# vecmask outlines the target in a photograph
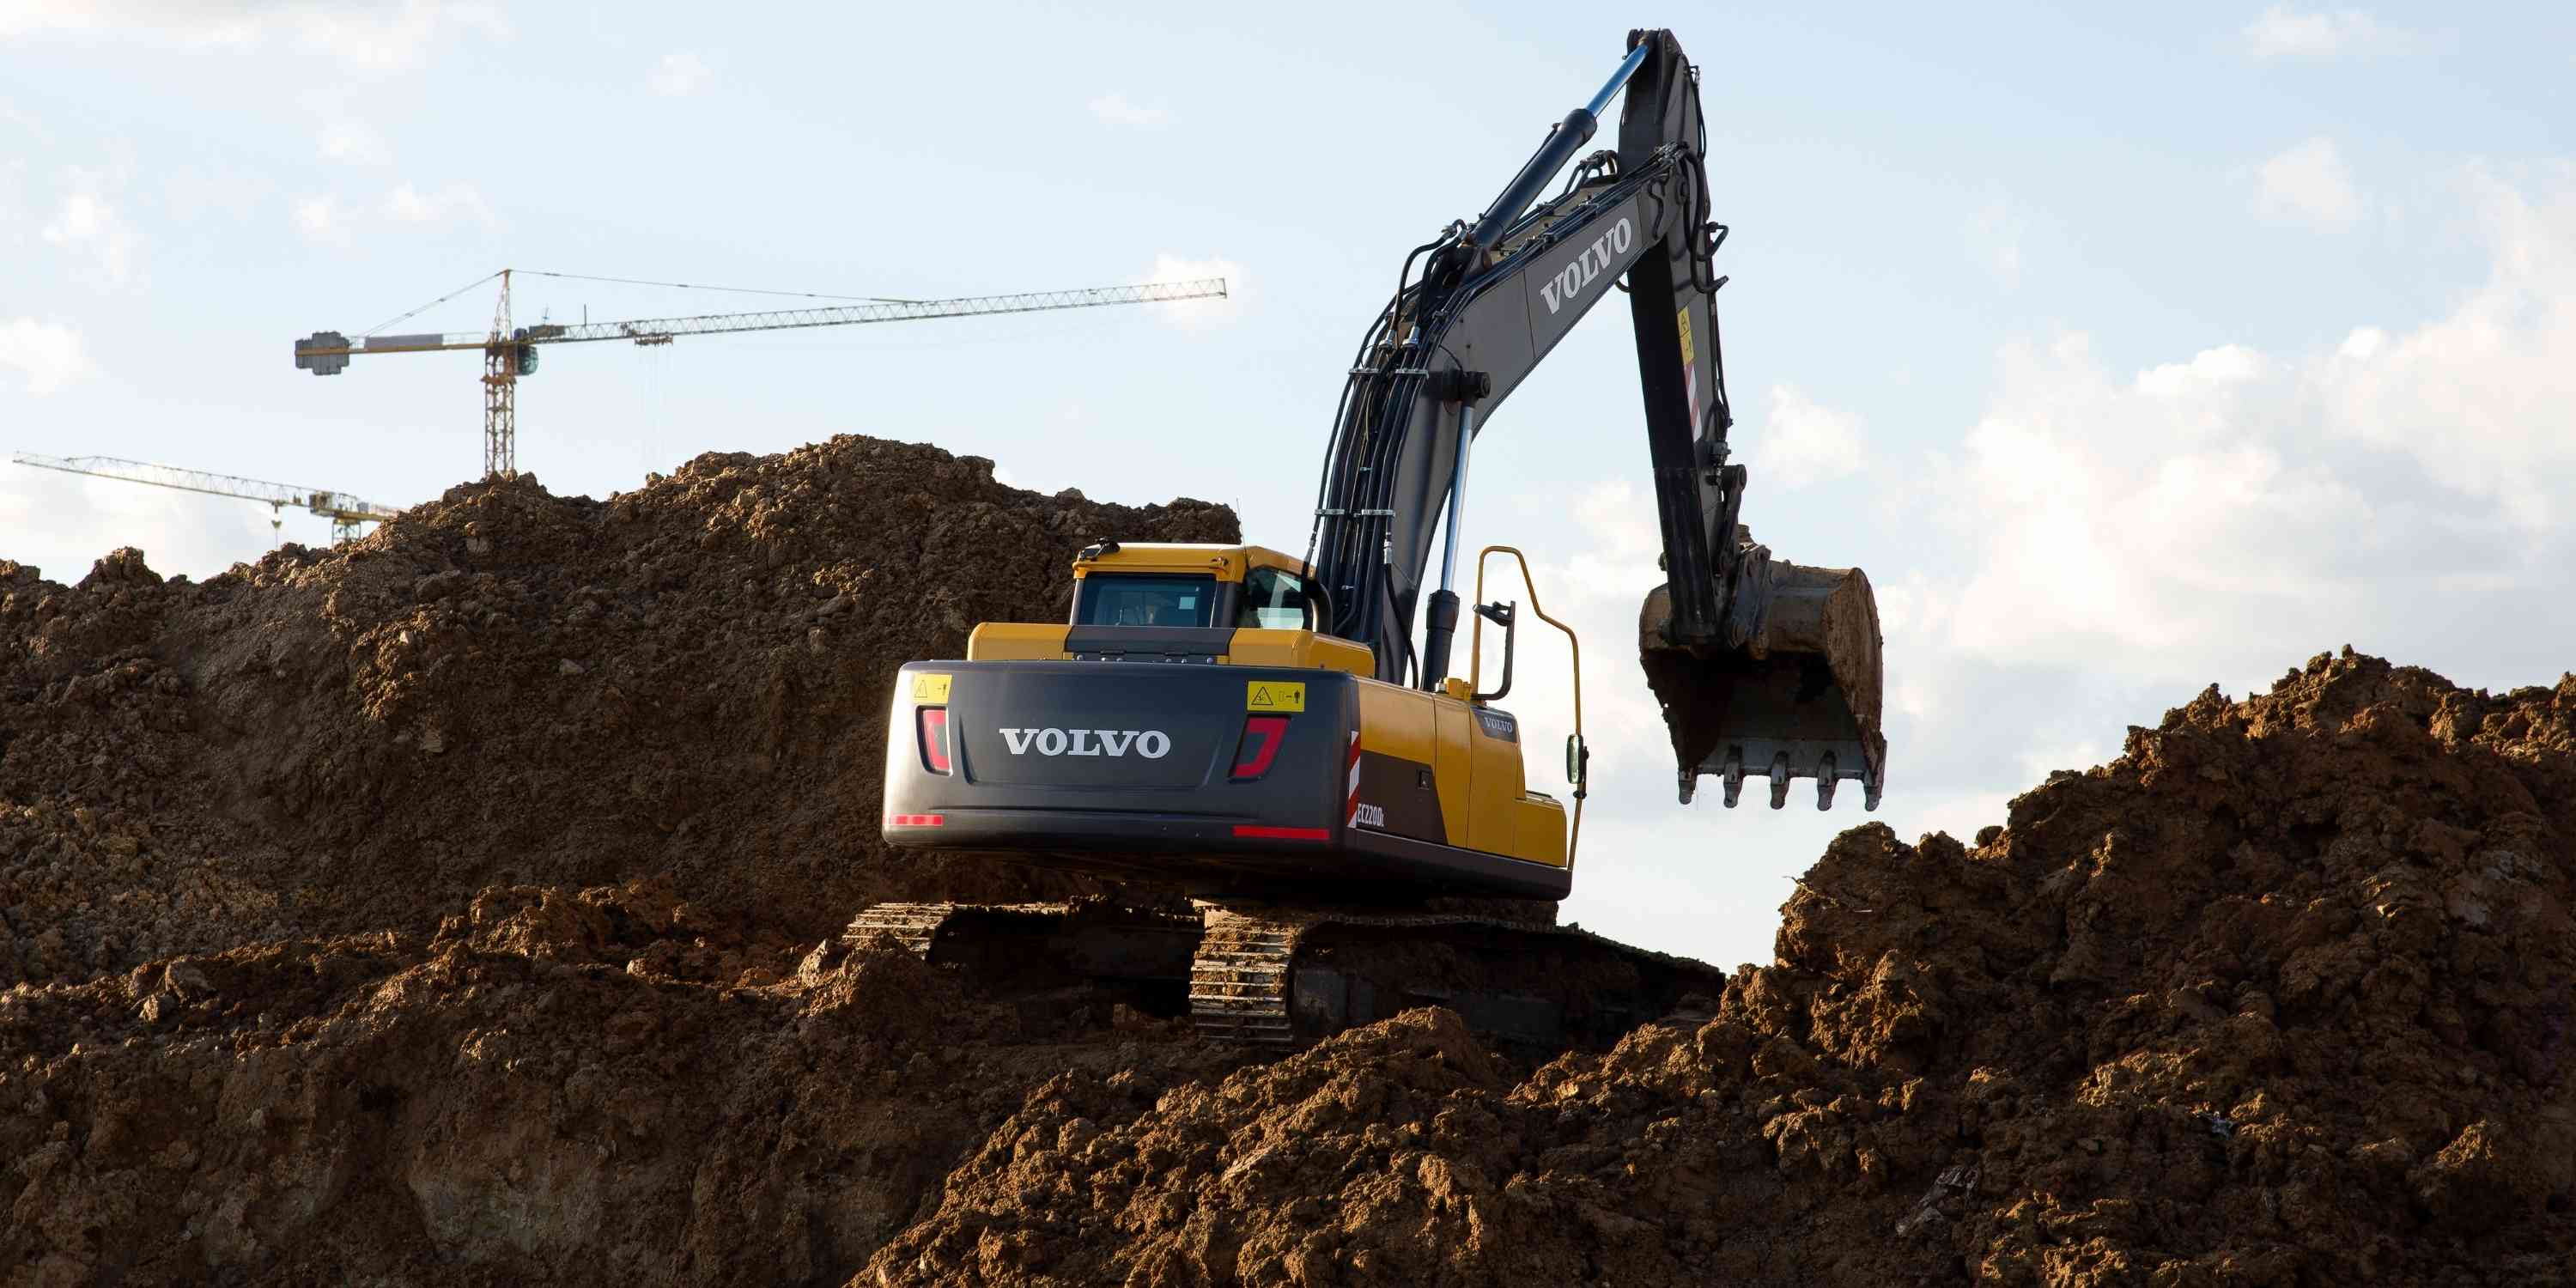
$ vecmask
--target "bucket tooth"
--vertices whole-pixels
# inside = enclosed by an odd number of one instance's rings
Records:
[[[1830,811],[1839,779],[1836,770],[1836,758],[1828,751],[1820,761],[1815,775],[1818,811]]]
[[[1770,790],[1769,804],[1772,809],[1777,810],[1785,806],[1792,773],[1789,758],[1785,751],[1774,756],[1768,775]]]
[[[1744,780],[1744,773],[1740,753],[1730,753],[1725,760],[1721,771],[1723,791],[1723,806],[1732,809],[1738,805]]]

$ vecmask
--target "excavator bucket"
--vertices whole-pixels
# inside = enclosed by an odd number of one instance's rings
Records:
[[[1829,809],[1840,780],[1859,780],[1865,808],[1875,810],[1881,798],[1886,741],[1881,730],[1882,682],[1881,638],[1874,596],[1862,570],[1802,566],[1775,559],[1744,535],[1730,582],[1725,628],[1714,642],[1677,642],[1673,637],[1669,587],[1659,586],[1647,596],[1640,618],[1640,660],[1664,714],[1677,759],[1680,800],[1692,801],[1700,774],[1720,777],[1725,806],[1734,807],[1747,776],[1769,783],[1771,807],[1783,807],[1793,777],[1816,780],[1818,809]]]

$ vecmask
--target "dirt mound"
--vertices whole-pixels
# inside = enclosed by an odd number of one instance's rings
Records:
[[[1571,1055],[1512,1079],[1444,1012],[1416,1012],[1277,1063],[1147,1098],[1080,1076],[1051,1082],[948,1179],[939,1212],[889,1243],[858,1283],[1887,1284],[2560,1283],[2576,1264],[2576,1088],[2568,1079],[2576,956],[2568,905],[2576,819],[2576,681],[2494,697],[2349,653],[2291,673],[2268,695],[2232,705],[2213,691],[2132,737],[2120,761],[2034,789],[1972,849],[1940,835],[1908,847],[1876,824],[1844,834],[1788,904],[1775,966],[1739,972],[1705,1026],[1644,1028],[1605,1055]]]
[[[1007,900],[1090,887],[1023,871],[899,861],[876,844],[884,703],[894,668],[913,657],[958,655],[975,623],[1061,613],[1073,554],[1088,539],[1236,540],[1231,511],[1191,500],[1139,509],[1023,492],[994,482],[991,462],[924,447],[848,436],[778,456],[711,454],[608,502],[550,496],[532,478],[459,487],[347,548],[288,548],[198,585],[158,578],[135,550],[116,551],[71,589],[0,562],[0,982],[87,979],[175,953],[389,928],[422,935],[487,884],[599,885],[657,873],[717,914],[797,939],[817,938],[871,898],[923,893]]]
[[[882,704],[897,664],[958,650],[974,621],[1059,612],[1069,554],[1088,538],[1232,539],[1232,515],[1192,501],[1134,511],[999,487],[985,461],[847,438],[779,457],[712,456],[609,502],[549,497],[531,481],[463,488],[346,550],[289,550],[196,586],[118,551],[71,589],[0,564],[0,1106],[0,1282],[1079,1284],[2524,1284],[2575,1278],[2576,682],[2491,696],[2362,656],[2322,657],[2243,703],[2204,693],[2095,771],[2053,775],[1972,845],[1863,826],[1839,837],[1787,906],[1774,964],[1733,975],[1706,1020],[1677,1018],[1531,1066],[1484,1046],[1446,1011],[1415,1011],[1282,1059],[1215,1046],[1087,985],[992,985],[827,936],[874,897],[1031,898],[1094,888],[999,866],[905,862],[875,844]]]
[[[13,1110],[0,1118],[0,1152],[15,1160],[0,1238],[0,1279],[31,1284],[256,1282],[693,1283],[836,1282],[913,1217],[954,1159],[1021,1104],[1029,1086],[1082,1069],[1136,1082],[1209,1077],[1237,1057],[1185,1043],[1067,1045],[1090,1028],[1079,995],[1037,1006],[992,1003],[899,951],[786,953],[750,944],[657,885],[580,892],[495,888],[430,938],[384,934],[270,944],[163,962],[88,983],[0,993],[0,1086]],[[734,973],[776,980],[755,988],[689,978]]]

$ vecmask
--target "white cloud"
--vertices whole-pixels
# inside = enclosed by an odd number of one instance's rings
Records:
[[[392,190],[381,205],[381,212],[387,219],[410,223],[438,223],[469,219],[486,228],[497,226],[497,220],[477,189],[466,183],[450,184],[433,193],[423,194],[407,182]]]
[[[45,242],[87,257],[107,282],[117,285],[127,284],[136,275],[139,237],[113,200],[123,183],[106,172],[76,167],[66,171],[63,194],[55,213],[39,232]]]
[[[1858,420],[1850,414],[1814,402],[1792,386],[1775,385],[1770,389],[1771,410],[1750,452],[1752,473],[1762,482],[1786,490],[1796,490],[1820,482],[1846,477],[1862,469],[1864,452]]]
[[[2495,503],[2507,519],[2525,532],[2565,530],[2569,515],[2562,499],[2576,489],[2576,166],[2555,169],[2556,190],[2535,196],[2478,171],[2467,183],[2493,256],[2489,279],[2445,317],[2396,335],[2371,325],[2354,328],[2333,354],[2313,363],[2308,379],[2337,437],[2410,456],[2430,479]]]
[[[237,220],[248,219],[273,192],[275,185],[264,175],[215,162],[182,164],[168,173],[162,184],[164,206],[172,217],[181,222],[192,221],[209,213],[220,213]]]
[[[2204,350],[2186,362],[2163,364],[2139,373],[2135,383],[2138,392],[2160,398],[2177,399],[2204,395],[2240,385],[2263,374],[2269,365],[2262,354],[2244,346],[2231,344]]]
[[[300,200],[291,209],[291,219],[296,229],[306,240],[320,244],[342,246],[349,245],[354,238],[348,216],[336,196],[324,195]]]
[[[2020,284],[2024,268],[2024,257],[2021,245],[2027,231],[2026,221],[2002,203],[1985,207],[1970,223],[1969,237],[1972,249],[2004,289],[2011,290]]]
[[[467,222],[488,230],[499,226],[499,221],[477,188],[468,183],[452,183],[428,193],[408,181],[396,185],[371,207],[352,207],[336,194],[315,195],[296,202],[289,213],[299,235],[316,244],[346,247],[382,223],[401,225],[454,225]]]
[[[318,135],[318,153],[323,159],[361,166],[381,166],[390,164],[393,159],[390,147],[380,133],[363,121],[344,119],[327,124]]]
[[[1239,315],[1248,298],[1249,282],[1244,269],[1238,262],[1219,257],[1191,258],[1163,252],[1159,254],[1145,280],[1154,283],[1182,282],[1213,278],[1225,278],[1228,293],[1225,297],[1145,305],[1160,319],[1187,330],[1201,330],[1233,321]]]
[[[2257,58],[2298,58],[2327,59],[2346,55],[2357,56],[2407,53],[2425,46],[2426,41],[2418,34],[2382,23],[2365,12],[2351,9],[2300,13],[2285,5],[2274,5],[2240,32],[2249,52]]]
[[[364,68],[383,69],[416,66],[432,43],[451,31],[473,31],[495,39],[510,34],[499,5],[478,0],[17,0],[0,8],[0,40],[47,35],[103,36],[178,48],[253,51],[282,47]]]
[[[40,119],[5,101],[0,101],[0,123],[22,131],[42,143],[52,143],[53,136]]]
[[[23,379],[26,394],[43,397],[94,373],[98,370],[85,353],[80,333],[69,325],[21,317],[0,325],[0,368],[14,369]]]
[[[269,507],[120,481],[0,463],[0,556],[31,565],[53,580],[74,584],[91,569],[92,561],[118,546],[131,545],[143,550],[157,573],[203,578],[221,572],[236,561],[256,559],[277,540]],[[285,537],[318,545],[327,540],[327,526],[289,510],[283,526]],[[66,453],[87,450],[70,442],[39,443],[28,445]]]
[[[713,71],[698,54],[690,52],[676,52],[663,55],[648,78],[648,86],[655,94],[675,97],[693,94],[712,82]]]
[[[1112,125],[1127,127],[1154,127],[1166,124],[1170,118],[1168,111],[1160,106],[1143,106],[1130,101],[1123,93],[1113,91],[1091,99],[1086,106],[1097,119]]]
[[[2254,205],[2257,213],[2267,218],[2333,231],[2351,228],[2363,215],[2363,203],[2348,169],[2330,138],[2309,139],[2268,159],[2259,167]]]
[[[2105,368],[2083,336],[2009,348],[1985,412],[1958,445],[1927,462],[1921,494],[1941,498],[1932,517],[1949,541],[1926,585],[1889,588],[1888,633],[1926,636],[1936,648],[2006,664],[2117,668],[2133,681],[2248,677],[2325,645],[2415,640],[2460,610],[2464,597],[2518,587],[2531,611],[2564,620],[2563,565],[2576,540],[2565,497],[2576,491],[2576,168],[2560,167],[2537,193],[2477,173],[2469,185],[2490,250],[2489,281],[2443,315],[2408,329],[2357,326],[2333,347],[2282,357],[2231,343],[2122,376]]]

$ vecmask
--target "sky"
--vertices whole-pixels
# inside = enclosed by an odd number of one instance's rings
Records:
[[[1790,807],[1677,805],[1665,735],[1630,648],[1637,602],[1661,577],[1626,311],[1598,309],[1491,420],[1476,449],[1467,539],[1529,550],[1542,603],[1577,626],[1593,778],[1567,919],[1718,964],[1769,960],[1781,902],[1835,833],[1865,820],[1968,837],[2053,770],[2089,768],[2209,684],[2241,696],[2344,644],[2492,689],[2557,682],[2576,647],[2576,8],[2559,5],[2321,7],[2187,2],[2156,7],[1678,4],[1656,14],[1701,67],[1716,217],[1729,224],[1719,308],[1751,529],[1783,559],[1868,570],[1885,626],[1890,764],[1882,809]],[[327,328],[355,334],[504,267],[845,295],[941,297],[1224,275],[1231,298],[1207,304],[562,348],[519,387],[520,466],[558,493],[605,496],[708,450],[770,452],[853,431],[992,457],[1006,482],[1138,504],[1187,495],[1238,506],[1250,541],[1300,549],[1343,367],[1410,247],[1485,206],[1553,123],[1590,94],[1623,54],[1625,25],[1564,4],[1052,7],[765,6],[712,23],[704,6],[444,3],[439,0],[0,0],[0,449],[127,457],[416,503],[481,472],[475,355],[375,356],[325,380],[292,369],[291,340]],[[209,576],[284,539],[322,542],[323,520],[238,502],[0,465],[0,552],[70,582],[113,546],[138,545],[161,572]],[[520,321],[759,308],[770,297],[521,278]],[[1561,645],[1525,639],[1512,704],[1527,726],[1532,785],[1560,792],[1574,668]],[[494,302],[480,287],[395,329],[480,330]]]

